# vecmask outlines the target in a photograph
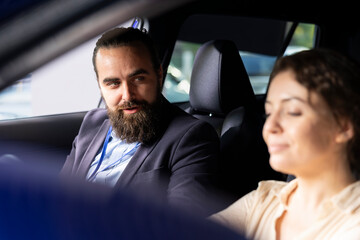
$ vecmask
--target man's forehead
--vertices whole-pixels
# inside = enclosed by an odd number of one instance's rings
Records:
[[[136,58],[137,57],[141,58],[142,61],[151,60],[150,52],[148,50],[143,44],[138,44],[140,45],[124,45],[111,47],[107,47],[99,48],[97,55],[96,60],[103,57],[114,57],[124,55],[127,57],[125,58],[130,58],[131,56]]]
[[[131,41],[133,42],[119,43],[117,44],[115,43],[111,45],[108,45],[99,47],[99,51],[103,50],[103,51],[116,49],[121,48],[127,48],[135,51],[138,50],[149,52],[149,51],[145,45],[145,44],[140,41]]]

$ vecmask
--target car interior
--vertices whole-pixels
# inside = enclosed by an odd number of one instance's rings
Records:
[[[164,79],[164,95],[172,102],[195,117],[208,122],[215,128],[219,135],[221,144],[221,165],[219,169],[223,176],[224,196],[229,195],[227,205],[256,187],[259,181],[267,179],[287,180],[285,176],[272,170],[268,163],[268,153],[261,134],[264,121],[264,102],[269,74],[276,58],[300,50],[318,47],[331,48],[345,53],[358,60],[360,59],[360,30],[354,15],[348,14],[340,18],[334,18],[342,10],[332,5],[326,12],[307,1],[300,7],[295,10],[287,4],[263,1],[233,1],[229,0],[217,1],[193,0],[165,1],[50,1],[38,0],[29,5],[29,1],[24,1],[17,8],[19,13],[11,12],[0,17],[0,87],[4,93],[19,80],[31,74],[46,64],[55,60],[89,40],[97,37],[107,30],[127,22],[138,28],[145,28],[155,41],[166,77]],[[90,96],[96,103],[86,109],[50,114],[21,116],[14,118],[5,116],[0,122],[0,140],[5,147],[0,148],[0,156],[14,155],[27,164],[48,165],[53,167],[55,175],[61,169],[86,112],[92,108],[104,107],[99,94]],[[56,84],[51,82],[52,78],[46,78],[47,83],[41,83],[45,94],[51,88],[61,96],[49,94],[39,102],[50,104],[51,98],[67,99],[75,83],[68,83],[64,89],[58,89]],[[69,99],[70,105],[74,105],[86,95],[85,84],[81,84],[74,98]],[[4,112],[7,103],[1,102],[0,113]],[[88,82],[93,82],[96,89],[96,79],[83,79]],[[303,32],[308,28],[312,31],[307,35]],[[185,64],[179,73],[179,63]],[[70,68],[77,69],[79,65],[75,64]],[[306,5],[308,11],[300,11]],[[295,41],[295,35],[300,37]],[[178,54],[181,49],[186,50]],[[70,70],[69,75],[74,75]]]

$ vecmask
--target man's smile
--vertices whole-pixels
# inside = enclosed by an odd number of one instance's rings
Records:
[[[140,106],[133,106],[135,107],[125,108],[122,109],[125,114],[132,114],[138,112],[140,110]]]

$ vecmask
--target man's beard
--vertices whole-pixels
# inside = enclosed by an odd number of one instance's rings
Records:
[[[157,135],[160,124],[160,106],[161,99],[158,97],[155,103],[151,104],[145,101],[128,101],[123,104],[113,111],[108,108],[108,115],[112,125],[113,129],[118,137],[128,143],[138,142],[143,143],[148,143],[152,141]],[[140,107],[139,111],[131,114],[124,114],[123,109],[132,108],[133,107]]]

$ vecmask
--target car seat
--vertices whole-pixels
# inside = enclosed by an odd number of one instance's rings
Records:
[[[190,107],[187,111],[194,116],[210,123],[217,131],[220,137],[221,147],[220,164],[219,168],[220,172],[219,179],[220,177],[219,195],[225,207],[250,191],[256,188],[259,181],[267,179],[281,179],[282,176],[271,169],[268,162],[269,156],[266,146],[262,138],[262,129],[264,121],[261,110],[254,94],[248,75],[236,46],[232,41],[226,40],[213,40],[203,44],[196,53],[191,79],[190,88]]]
[[[244,66],[236,46],[231,40],[213,40],[203,44],[198,50],[196,54],[191,76],[189,100],[190,106],[186,111],[199,119],[209,122],[217,131],[220,136],[222,124],[226,116],[229,112],[237,107],[242,106],[254,97],[253,91]]]
[[[225,191],[227,197],[224,201],[230,204],[249,192],[256,189],[259,181],[266,180],[284,180],[284,175],[275,171],[270,167],[269,160],[269,154],[265,143],[262,137],[262,130],[265,119],[263,117],[258,107],[256,102],[247,101],[244,105],[239,107],[228,113],[222,125],[221,138],[220,174],[221,178],[221,189]],[[245,93],[246,89],[239,89],[238,95],[248,95],[251,93]]]

